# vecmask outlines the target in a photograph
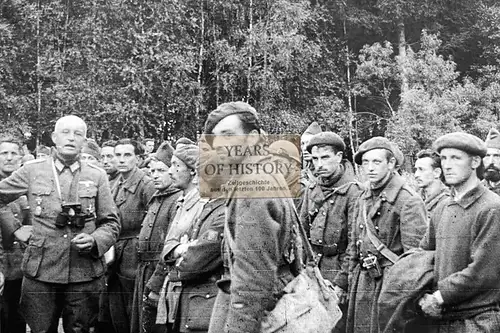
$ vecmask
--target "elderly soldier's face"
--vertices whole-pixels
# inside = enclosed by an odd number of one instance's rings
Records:
[[[67,158],[75,158],[79,154],[86,139],[86,127],[84,122],[80,118],[68,116],[60,119],[56,125],[55,131],[52,134],[52,139],[60,156]]]
[[[362,159],[362,166],[365,173],[369,180],[372,185],[376,185],[378,184],[387,177],[389,173],[393,171],[395,166],[395,158],[387,159],[387,155],[388,151],[384,149],[372,149],[363,154]]]
[[[488,148],[486,156],[482,159],[485,167],[484,178],[489,181],[496,182],[500,181],[500,149],[494,148]]]
[[[151,176],[153,180],[155,188],[159,190],[162,190],[168,187],[172,182],[172,180],[168,172],[169,168],[164,162],[152,160],[149,165],[150,169]]]
[[[20,150],[19,146],[16,143],[4,142],[0,144],[0,170],[4,175],[8,175],[15,171],[19,167],[20,159],[21,159]]]
[[[135,147],[131,144],[120,144],[115,147],[114,152],[116,157],[117,163],[117,167],[118,171],[122,173],[126,173],[131,171],[138,165],[138,160],[135,153]]]
[[[112,147],[104,147],[101,149],[101,153],[102,167],[109,175],[117,170],[116,166],[117,162],[114,153],[114,148]]]
[[[314,169],[317,176],[326,179],[332,176],[337,170],[342,159],[342,152],[337,152],[330,146],[325,146],[321,147],[317,146],[313,146],[311,150],[312,161],[314,165]]]
[[[440,152],[442,170],[447,184],[451,186],[459,186],[468,180],[475,171],[476,168],[480,165],[480,161],[479,157],[475,157],[468,154],[468,153],[458,149],[452,148],[443,148]]]
[[[419,188],[427,188],[431,184],[432,184],[435,179],[439,178],[440,172],[438,168],[434,168],[432,164],[433,164],[433,160],[429,157],[425,157],[418,159],[415,163],[415,171],[414,173],[415,179]]]
[[[173,186],[177,188],[182,190],[188,188],[192,180],[194,175],[192,170],[181,160],[174,155],[171,160],[172,166],[168,169],[168,173],[172,181]]]

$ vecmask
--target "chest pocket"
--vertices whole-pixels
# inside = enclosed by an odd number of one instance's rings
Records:
[[[31,205],[35,216],[45,217],[49,217],[53,215],[55,216],[55,211],[58,208],[53,206],[55,204],[55,200],[50,201],[50,196],[53,190],[51,186],[47,184],[38,183],[34,183],[32,187],[32,191],[33,201]]]
[[[95,199],[97,195],[97,187],[94,183],[89,181],[90,182],[79,182],[78,193],[79,200],[82,206],[82,213],[91,215],[95,213]]]

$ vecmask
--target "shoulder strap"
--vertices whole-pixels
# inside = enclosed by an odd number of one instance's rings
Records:
[[[298,214],[295,206],[291,200],[290,198],[291,208],[292,206],[293,210],[295,215],[299,230],[301,239],[302,239],[302,243],[304,246],[305,253],[308,265],[317,266],[318,262],[315,254],[309,241],[305,230],[302,224]]]
[[[362,209],[363,219],[365,224],[366,232],[368,238],[375,248],[386,258],[393,263],[394,263],[398,260],[399,256],[394,253],[372,232],[373,224],[370,219],[370,224],[368,220],[365,202],[363,202]]]

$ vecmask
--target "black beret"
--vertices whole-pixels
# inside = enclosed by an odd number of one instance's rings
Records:
[[[228,116],[236,114],[246,114],[250,115],[254,119],[257,124],[258,120],[258,114],[256,110],[251,106],[247,103],[239,101],[241,102],[232,102],[221,104],[217,109],[213,111],[209,114],[205,123],[204,134],[213,134],[212,132],[215,126],[223,119]]]
[[[354,156],[354,160],[356,164],[361,165],[362,163],[362,158],[363,154],[371,150],[376,149],[385,149],[389,151],[394,155],[396,155],[394,150],[394,144],[385,137],[374,137],[364,142],[360,145],[358,150]]]
[[[157,160],[162,162],[166,165],[170,167],[171,165],[171,159],[173,155],[174,151],[173,147],[171,146],[169,142],[165,141],[158,147],[158,148],[155,154],[155,156]]]
[[[310,152],[314,146],[323,145],[327,145],[335,147],[338,151],[345,151],[345,144],[340,136],[332,132],[327,131],[325,132],[321,132],[312,136],[309,141],[306,147],[306,151]]]
[[[487,147],[485,143],[479,138],[473,135],[467,133],[461,132],[455,132],[453,133],[446,134],[436,139],[433,145],[434,149],[439,153],[443,148],[452,148],[461,150],[466,152],[472,155],[483,157],[487,154]]]

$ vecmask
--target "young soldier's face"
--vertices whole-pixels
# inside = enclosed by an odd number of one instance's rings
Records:
[[[424,157],[419,159],[415,163],[415,171],[414,173],[415,179],[419,188],[427,188],[431,184],[432,184],[435,179],[439,178],[439,174],[436,175],[436,170],[433,166],[433,160],[429,157]]]
[[[15,143],[8,142],[4,142],[0,144],[0,171],[5,175],[11,174],[13,172],[19,167],[19,163],[21,158],[19,146]]]
[[[314,165],[314,169],[317,176],[325,179],[331,177],[337,170],[342,159],[342,152],[335,152],[331,146],[322,146],[324,147],[313,146],[311,150],[312,161]]]
[[[168,187],[172,182],[172,180],[168,172],[169,168],[164,162],[152,160],[149,165],[151,176],[153,180],[155,188],[158,190],[162,190]]]
[[[154,149],[154,141],[147,141],[145,144],[146,149],[146,153],[152,153]]]
[[[465,182],[475,173],[475,169],[479,166],[480,162],[472,156],[461,150],[453,148],[443,148],[440,152],[442,170],[447,184],[451,186],[459,186]]]
[[[122,173],[126,173],[131,171],[138,165],[138,160],[136,155],[134,146],[131,144],[122,144],[116,146],[114,150],[117,162],[117,167],[118,171]]]
[[[362,159],[362,165],[363,169],[371,184],[375,185],[379,184],[382,180],[386,178],[388,174],[394,170],[395,164],[395,158],[387,159],[387,150],[383,149],[372,149],[363,154]]]
[[[116,158],[114,152],[114,148],[112,147],[103,147],[101,150],[101,155],[102,165],[103,169],[108,173],[106,174],[111,174],[117,170],[116,165],[117,163]]]

